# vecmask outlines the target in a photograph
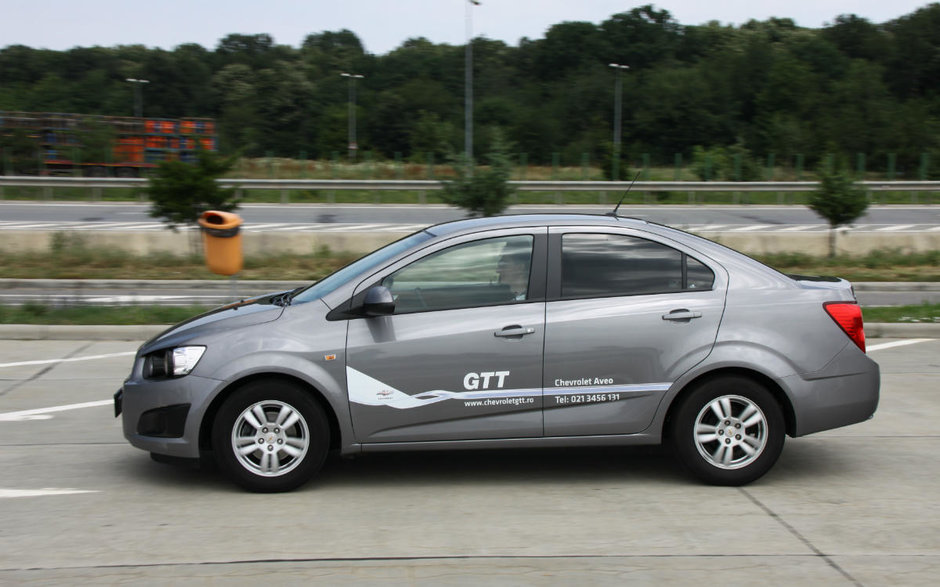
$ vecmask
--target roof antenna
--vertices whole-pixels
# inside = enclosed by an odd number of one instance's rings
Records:
[[[615,208],[612,212],[606,214],[610,216],[617,217],[617,212],[619,208],[626,196],[630,191],[640,175],[641,171],[638,171],[628,188],[623,194]]]

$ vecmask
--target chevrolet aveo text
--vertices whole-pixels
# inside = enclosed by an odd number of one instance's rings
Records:
[[[264,296],[225,306],[177,325],[144,344],[114,402],[127,440],[160,460],[214,457],[221,469],[237,484],[254,491],[287,491],[314,477],[332,448],[344,454],[423,449],[671,444],[684,467],[708,484],[746,484],[767,473],[781,453],[786,435],[797,437],[870,419],[878,405],[879,366],[866,356],[861,312],[850,284],[842,279],[784,275],[724,246],[669,227],[617,216],[531,215],[462,220],[430,227],[373,252],[307,288]]]

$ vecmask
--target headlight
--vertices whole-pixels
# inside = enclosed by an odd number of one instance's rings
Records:
[[[143,372],[145,378],[156,378],[179,377],[187,375],[194,369],[206,350],[206,346],[188,346],[162,350],[152,353],[145,357]]]

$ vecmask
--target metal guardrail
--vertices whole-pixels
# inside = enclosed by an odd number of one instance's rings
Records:
[[[219,179],[219,183],[225,187],[256,190],[370,190],[393,191],[433,191],[442,189],[442,181],[430,180],[369,180],[279,179]],[[807,181],[771,182],[637,181],[631,190],[642,192],[806,192],[816,190],[819,182]],[[64,177],[0,176],[0,187],[91,188],[144,188],[149,180],[142,178],[100,178]],[[623,191],[631,185],[631,181],[510,181],[511,185],[521,191],[573,192]],[[858,184],[868,191],[915,192],[929,192],[940,191],[940,181],[863,181]]]

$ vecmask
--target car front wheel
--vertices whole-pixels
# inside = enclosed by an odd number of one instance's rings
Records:
[[[785,437],[785,425],[782,411],[776,400],[766,388],[750,379],[734,376],[726,376],[711,380],[701,385],[682,401],[671,423],[671,436],[676,453],[686,468],[705,482],[716,485],[738,486],[747,484],[763,476],[775,463],[782,451]]]
[[[290,382],[278,380],[258,380],[250,383],[234,392],[224,403],[216,416],[212,433],[213,445],[220,468],[238,485],[255,492],[280,492],[295,489],[313,477],[323,464],[329,448],[329,425],[322,407],[304,390]]]

